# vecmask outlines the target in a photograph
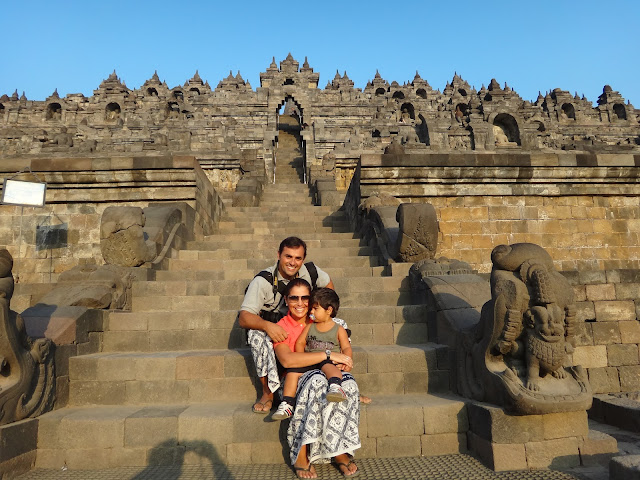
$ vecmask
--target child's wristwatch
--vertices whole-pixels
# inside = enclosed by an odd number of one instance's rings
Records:
[[[326,351],[325,349],[326,356],[327,354],[327,358],[328,362],[330,359],[330,355],[331,357],[332,350],[328,349]]]

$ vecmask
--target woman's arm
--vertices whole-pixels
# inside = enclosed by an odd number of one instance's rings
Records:
[[[338,331],[338,338],[340,345],[341,353],[352,359],[352,350],[348,335],[345,329],[341,326],[339,326]],[[352,366],[344,365],[338,365],[338,368],[342,371],[348,372],[352,370]]]
[[[276,356],[284,368],[293,368],[310,366],[321,362],[326,359],[326,354],[323,352],[292,352],[289,346],[283,343],[275,346],[274,348]],[[348,356],[341,353],[332,352],[330,358],[331,361],[338,364],[343,364],[347,367],[352,368],[353,364],[352,359]]]
[[[295,345],[295,352],[303,352],[305,351],[307,335],[311,325],[311,323],[306,325],[304,329],[298,338]]]

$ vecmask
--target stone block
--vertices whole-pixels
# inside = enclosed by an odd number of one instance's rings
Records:
[[[368,350],[367,363],[368,366],[367,371],[370,373],[375,373],[398,372],[402,370],[403,359],[401,353],[395,349],[386,350],[383,348],[378,348],[376,349]]]
[[[618,300],[637,300],[640,296],[640,283],[620,283],[616,285],[616,295]]]
[[[72,381],[69,387],[69,405],[89,405],[93,404],[100,405],[116,405],[126,403],[126,382]]]
[[[618,368],[620,380],[620,390],[624,392],[635,391],[640,391],[640,366],[636,365],[630,366],[622,366]]]
[[[582,465],[587,466],[594,466],[606,464],[618,451],[617,442],[615,438],[602,432],[594,430],[590,430],[588,435],[579,439],[579,449]]]
[[[460,401],[442,400],[438,399],[427,408],[424,408],[424,418],[425,434],[430,435],[466,432],[469,428],[469,424],[466,406],[464,402]]]
[[[583,302],[576,302],[576,314],[577,320],[582,322],[587,321],[593,321],[596,317],[595,312],[594,303],[589,301]]]
[[[172,446],[177,446],[178,430],[178,416],[187,408],[179,406],[152,406],[144,408],[125,419],[124,447],[153,447],[159,444],[163,444],[172,443]]]
[[[390,401],[384,404],[375,402],[367,406],[366,424],[367,432],[367,436],[370,438],[392,436],[417,436],[417,438],[425,433],[425,429],[423,423],[423,414],[421,406],[416,404],[405,404],[400,400],[396,401]]]
[[[232,443],[227,445],[226,454],[227,460],[230,465],[247,465],[251,463],[252,443]]]
[[[594,302],[594,306],[596,318],[597,321],[629,321],[636,320],[636,314],[634,301],[629,300],[625,300],[623,301],[604,301]]]
[[[405,377],[403,373],[399,372],[390,372],[378,374],[370,373],[358,376],[358,382],[359,386],[362,391],[373,392],[384,395],[387,394],[399,394],[404,393],[404,389]]]
[[[616,300],[616,292],[614,284],[602,284],[600,285],[586,285],[586,294],[587,300],[592,301],[612,300]]]
[[[428,334],[427,325],[423,323],[406,323],[404,324],[393,324],[393,337],[394,343],[406,345],[413,344],[426,343],[428,340]]]
[[[223,444],[232,443],[233,433],[233,414],[237,406],[231,405],[220,406],[213,408],[209,405],[191,405],[179,415],[178,424],[178,440],[180,444],[188,445],[191,442],[207,442],[211,444]]]
[[[580,365],[585,368],[608,367],[607,352],[607,346],[603,345],[597,345],[595,346],[579,346],[575,348],[573,355],[573,361],[574,365]]]
[[[60,447],[68,450],[83,449],[89,445],[96,450],[107,450],[124,446],[124,424],[127,417],[137,411],[141,407],[123,407],[116,409],[105,408],[97,409],[79,409],[62,418],[59,424],[58,441]]]
[[[593,335],[593,331],[592,327],[594,322],[580,322],[576,325],[575,334],[575,338],[576,346],[580,346],[593,345],[594,343]]]
[[[183,403],[188,401],[189,395],[189,387],[188,382],[184,381],[168,380],[160,380],[158,381],[136,381],[126,382],[126,403],[131,404],[150,404]]]
[[[580,457],[578,447],[578,439],[575,437],[568,437],[537,442],[528,442],[524,444],[525,448],[528,468],[533,469],[542,469],[547,468],[556,469],[571,468],[580,465]]]
[[[392,437],[381,437],[377,438],[378,457],[382,458],[414,457],[421,455],[421,436],[394,436]]]
[[[220,378],[224,376],[225,358],[220,355],[212,355],[209,353],[195,351],[187,353],[176,358],[176,379],[180,380],[185,379]]]
[[[366,438],[361,433],[360,437],[361,441],[361,448],[357,452],[357,456],[360,458],[377,458],[377,438]]]
[[[609,366],[637,365],[639,363],[638,350],[638,345],[632,344],[619,344],[615,345],[608,345],[607,350],[608,362]]]
[[[36,450],[38,439],[38,420],[31,418],[0,426],[0,465],[20,456]]]
[[[480,459],[487,467],[492,469],[497,472],[501,471],[524,470],[528,469],[524,443],[504,444],[494,443],[480,437],[472,432],[467,433],[469,450],[477,454]]]
[[[628,343],[631,344],[635,343],[636,344],[640,343],[640,322],[636,321],[624,321],[618,322],[620,333],[621,343],[626,344]]]
[[[640,480],[640,455],[626,455],[612,458],[609,463],[609,480]]]
[[[529,415],[519,416],[506,414],[503,409],[491,405],[475,402],[467,404],[467,410],[469,421],[469,430],[485,440],[500,444],[513,443],[511,444],[543,440],[544,438],[544,428],[541,415]]]
[[[600,367],[596,368],[589,368],[588,370],[589,382],[594,394],[604,393],[619,392],[620,390],[620,381],[618,373],[618,368],[614,367]]]
[[[619,326],[619,322],[592,322],[593,341],[595,345],[606,345],[618,343],[621,343],[621,336]]]
[[[421,438],[422,456],[434,456],[467,453],[467,437],[466,433],[443,433],[441,434],[437,434],[423,435]]]
[[[251,458],[249,463],[254,465],[259,464],[281,464],[283,460],[283,445],[277,441],[271,441],[269,442],[253,442],[251,445]],[[288,452],[284,457],[289,458]]]
[[[588,424],[588,418],[586,410],[575,412],[552,413],[542,415],[543,428],[545,440],[569,437],[587,436],[589,431]]]
[[[174,354],[167,355],[160,353],[156,353],[146,356],[141,356],[135,359],[135,379],[141,381],[166,380],[172,380],[176,378],[176,359]]]

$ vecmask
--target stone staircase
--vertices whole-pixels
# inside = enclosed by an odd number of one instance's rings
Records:
[[[228,208],[216,234],[173,253],[155,273],[155,280],[134,283],[132,312],[109,312],[100,353],[70,358],[69,406],[39,417],[37,468],[93,469],[126,466],[220,463],[227,465],[281,463],[287,459],[284,424],[250,412],[257,393],[251,356],[235,318],[247,284],[259,270],[275,262],[278,244],[285,236],[296,235],[308,241],[308,259],[329,273],[342,300],[339,315],[350,324],[354,349],[354,375],[362,392],[374,399],[371,405],[362,406],[360,428],[362,446],[358,458],[441,455],[466,451],[467,412],[464,401],[448,394],[450,378],[447,347],[428,342],[426,305],[412,304],[405,265],[381,266],[375,252],[350,232],[343,213],[327,207],[313,206],[304,186],[300,184],[296,158],[277,171],[277,183],[266,188],[260,207]],[[293,157],[297,147],[279,153],[279,160]]]

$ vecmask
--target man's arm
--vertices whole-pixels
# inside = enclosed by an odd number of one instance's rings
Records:
[[[239,325],[243,328],[263,331],[270,337],[273,342],[282,342],[287,338],[288,334],[281,326],[263,319],[258,315],[252,313],[242,309],[239,314]]]
[[[247,288],[239,314],[239,325],[243,328],[263,331],[275,342],[283,341],[287,338],[288,334],[283,328],[276,324],[263,319],[258,314],[267,300],[267,295],[271,293],[271,285],[264,278],[257,276],[251,282]]]

